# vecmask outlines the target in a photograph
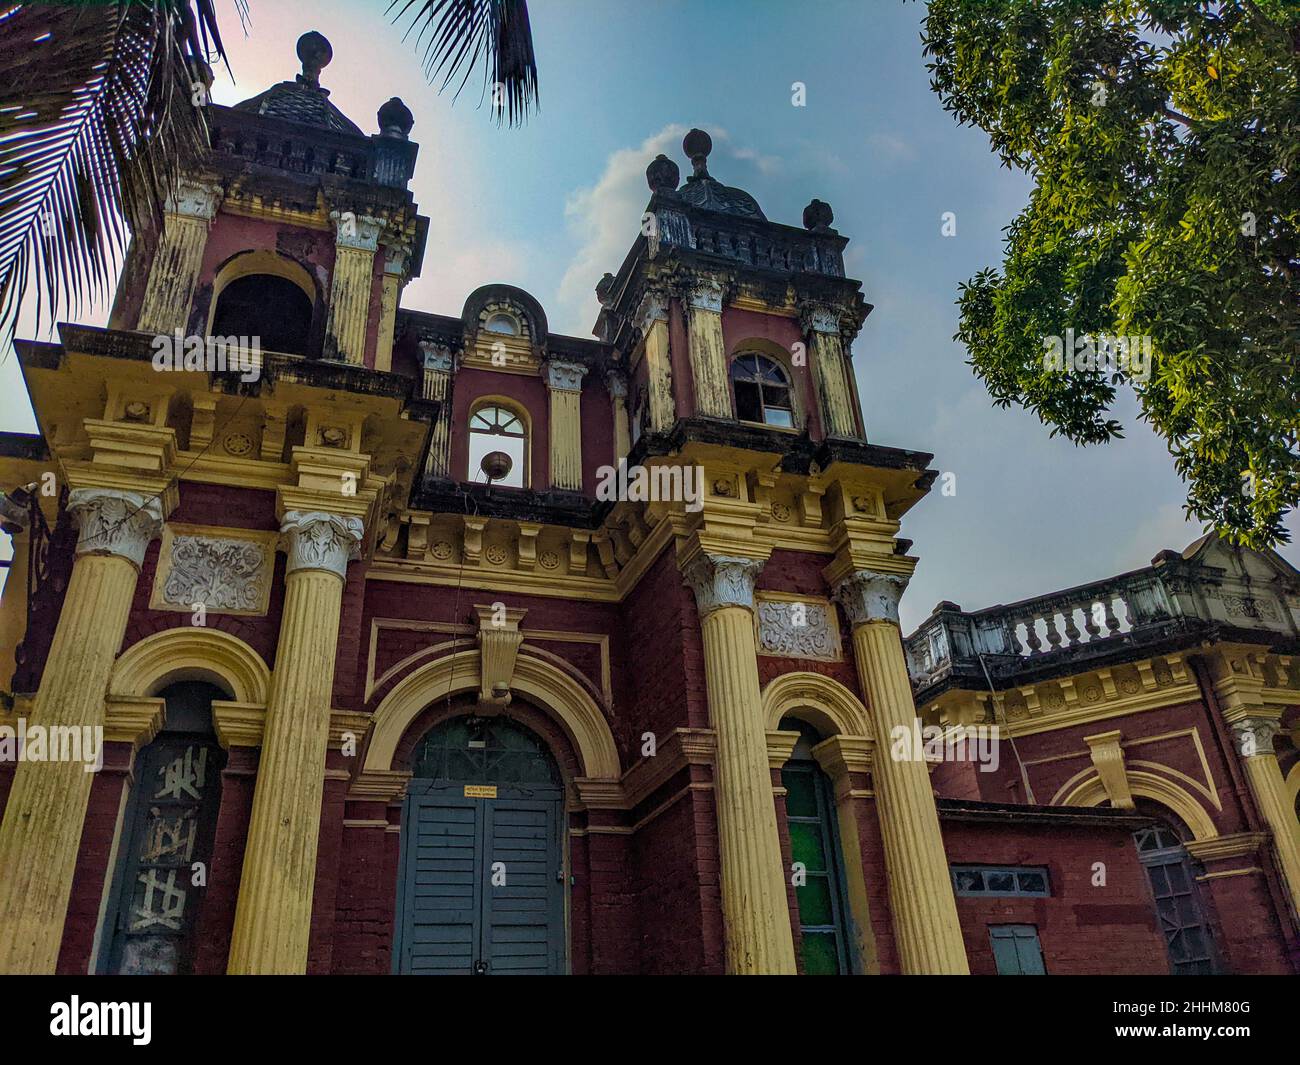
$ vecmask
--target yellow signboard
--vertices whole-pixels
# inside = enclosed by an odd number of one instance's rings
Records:
[[[497,798],[497,787],[494,785],[464,785],[464,796],[474,798]]]

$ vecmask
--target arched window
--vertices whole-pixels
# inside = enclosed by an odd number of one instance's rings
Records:
[[[521,330],[518,321],[510,314],[503,312],[491,314],[485,325],[485,329],[489,332],[503,335],[516,336],[520,335]]]
[[[210,871],[225,754],[216,739],[211,718],[211,701],[228,698],[220,689],[202,682],[181,682],[164,690],[165,714],[163,731],[135,757],[135,783],[122,822],[115,885],[102,937],[106,946],[100,956],[99,971],[112,974],[187,974],[193,969],[195,938],[204,891],[193,882],[196,862]]]
[[[847,975],[853,971],[850,937],[846,934],[850,921],[834,799],[830,781],[813,756],[811,748],[821,741],[815,729],[803,722],[787,716],[778,724],[781,731],[798,731],[801,737],[781,772],[793,862],[803,864],[803,885],[795,884],[801,934],[800,951],[805,975]]]
[[[1184,846],[1180,832],[1167,820],[1162,820],[1133,834],[1140,861],[1148,874],[1159,923],[1166,940],[1171,969],[1175,975],[1208,975],[1219,971],[1213,936],[1197,884],[1191,857]]]
[[[731,363],[731,377],[735,403],[736,417],[741,420],[786,428],[794,428],[794,409],[790,382],[785,370],[776,360],[758,353],[748,352],[736,356]]]
[[[258,337],[261,350],[303,355],[307,355],[312,316],[312,303],[301,287],[286,278],[268,274],[249,274],[230,281],[221,291],[218,297],[210,332],[212,336]]]
[[[507,407],[494,402],[487,402],[475,408],[469,421],[468,480],[476,483],[487,481],[481,469],[484,456],[494,452],[502,452],[509,457],[511,464],[509,472],[491,483],[505,486],[522,488],[527,486],[528,432],[522,416]]]

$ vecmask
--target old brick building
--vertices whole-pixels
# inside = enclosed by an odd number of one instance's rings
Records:
[[[1206,541],[1114,580],[971,614],[947,603],[903,641],[896,606],[915,564],[900,522],[933,481],[929,455],[868,442],[850,354],[872,308],[845,269],[830,206],[813,199],[798,227],[770,221],[753,198],[708,173],[709,136],[688,134],[689,177],[664,156],[648,162],[646,224],[630,219],[628,256],[599,282],[594,339],[555,335],[533,296],[505,284],[476,289],[456,315],[410,308],[400,297],[425,256],[428,227],[408,188],[416,161],[411,112],[392,99],[369,136],[332,105],[319,80],[330,46],[312,34],[298,42],[304,73],[232,108],[211,107],[211,157],[168,204],[164,233],[137,233],[107,329],[64,324],[57,342],[17,346],[42,435],[0,440],[0,476],[12,492],[15,563],[0,609],[12,696],[0,725],[25,736],[27,758],[0,761],[0,972],[1075,973],[1294,970],[1300,866],[1296,752],[1300,576],[1278,558]],[[98,772],[71,758],[36,756],[35,730],[103,736]]]

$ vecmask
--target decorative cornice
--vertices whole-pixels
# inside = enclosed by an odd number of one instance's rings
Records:
[[[160,533],[164,521],[160,499],[139,493],[106,488],[78,488],[69,493],[68,507],[79,527],[79,537],[76,549],[77,554],[108,554],[125,558],[140,568],[149,543]]]
[[[1200,840],[1187,841],[1184,846],[1193,857],[1202,862],[1250,856],[1256,854],[1269,838],[1266,833],[1239,833]]]
[[[834,587],[834,597],[843,607],[850,624],[854,626],[873,621],[886,621],[897,625],[899,621],[899,602],[908,582],[908,577],[898,574],[880,573],[868,570],[856,570],[839,580]]]
[[[346,578],[347,563],[357,558],[364,528],[361,519],[354,516],[345,516],[317,511],[304,512],[295,510],[286,512],[281,529],[282,538],[281,545],[287,554],[286,576],[300,569],[319,569],[334,573],[341,578]]]
[[[753,611],[755,583],[763,565],[762,561],[750,558],[702,553],[696,556],[683,570],[683,576],[695,595],[699,612],[702,618],[723,607],[740,606]]]

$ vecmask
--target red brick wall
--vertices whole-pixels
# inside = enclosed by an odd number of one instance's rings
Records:
[[[1169,969],[1164,939],[1157,926],[1146,873],[1140,865],[1128,827],[984,825],[943,819],[941,823],[949,863],[1047,867],[1052,896],[1044,898],[987,898],[958,896],[956,900],[972,974],[996,974],[988,928],[992,924],[1036,925],[1048,974],[1062,975],[1165,974]],[[1105,864],[1105,886],[1093,886],[1094,862]]]

